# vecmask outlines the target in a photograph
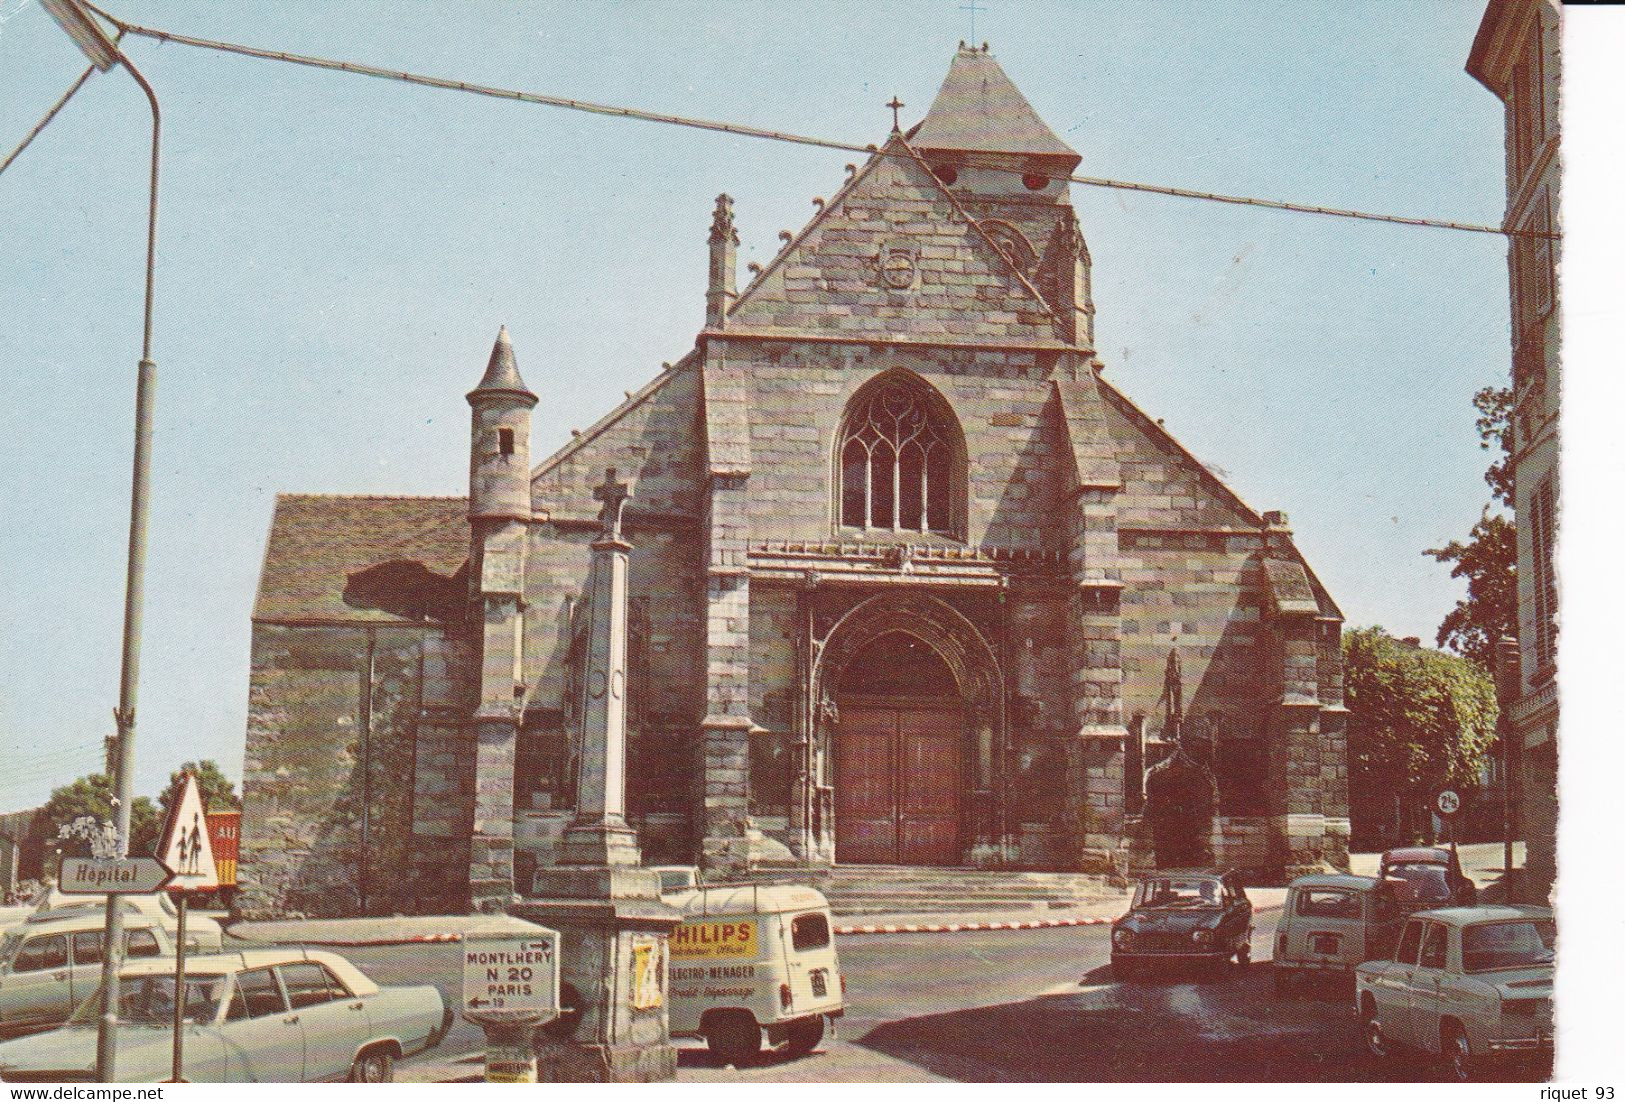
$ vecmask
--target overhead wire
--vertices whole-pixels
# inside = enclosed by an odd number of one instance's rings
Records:
[[[173,43],[260,59],[397,81],[409,84],[609,116],[874,156],[896,156],[872,144],[863,145],[728,122],[649,111],[545,94],[503,88],[385,68],[358,62],[336,60],[203,38],[124,22],[91,3],[86,5],[125,33]],[[1529,231],[1461,221],[1389,214],[1092,176],[1047,173],[1020,168],[985,165],[992,170],[1059,180],[1091,187],[1129,191],[1267,209],[1410,226],[1509,236],[1560,237],[1556,232]]]
[[[0,174],[4,173],[21,154],[49,124],[69,101],[82,87],[93,73],[97,71],[96,66],[91,65],[79,76],[61,97],[57,100],[17,146],[0,163]],[[114,39],[115,46],[124,37],[124,31],[120,29]]]

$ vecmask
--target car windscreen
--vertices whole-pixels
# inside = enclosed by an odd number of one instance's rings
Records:
[[[172,974],[127,976],[120,979],[120,1021],[148,1025],[169,1025],[173,1022],[175,982]],[[226,977],[222,975],[185,976],[185,1015],[188,1021],[203,1024],[213,1021],[226,985]],[[102,989],[99,985],[97,990],[78,1005],[70,1020],[70,1025],[96,1025],[101,1014]]]
[[[1396,892],[1401,902],[1430,903],[1448,901],[1451,895],[1446,869],[1438,864],[1404,863],[1390,866],[1387,876],[1396,881]]]
[[[1213,880],[1187,878],[1158,878],[1143,881],[1137,890],[1134,906],[1148,908],[1204,906],[1217,905],[1219,898],[1219,885]]]
[[[659,871],[660,883],[662,892],[673,892],[683,890],[694,886],[694,876],[686,870],[668,870]]]
[[[8,932],[0,936],[0,970],[4,970],[5,965],[10,959],[22,935],[17,932]]]
[[[1462,951],[1463,967],[1466,972],[1478,972],[1543,965],[1554,961],[1555,925],[1552,921],[1524,920],[1487,923],[1465,927],[1462,936]]]

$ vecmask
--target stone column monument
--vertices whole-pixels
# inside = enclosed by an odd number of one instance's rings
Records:
[[[538,1074],[543,1080],[634,1082],[670,1079],[676,1074],[676,1051],[669,1039],[667,1006],[667,940],[680,916],[660,901],[658,873],[643,868],[636,834],[625,818],[627,577],[630,546],[622,537],[622,513],[631,489],[610,469],[594,496],[601,501],[602,534],[593,544],[587,609],[589,620],[576,817],[561,839],[558,865],[538,870],[529,896],[511,910],[516,916],[558,930],[562,937],[561,990],[565,1016],[538,1034]]]

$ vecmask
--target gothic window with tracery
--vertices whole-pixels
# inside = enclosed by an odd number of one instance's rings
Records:
[[[848,409],[839,452],[839,518],[842,527],[867,530],[931,532],[956,535],[955,503],[959,490],[957,435],[949,422],[949,414],[923,384],[902,373],[877,380],[859,392]]]

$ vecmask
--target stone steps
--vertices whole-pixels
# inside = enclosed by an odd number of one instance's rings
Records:
[[[1015,910],[1050,911],[1074,908],[1113,894],[1101,877],[1072,873],[881,866],[838,866],[820,878],[820,887],[838,915],[903,914]]]

